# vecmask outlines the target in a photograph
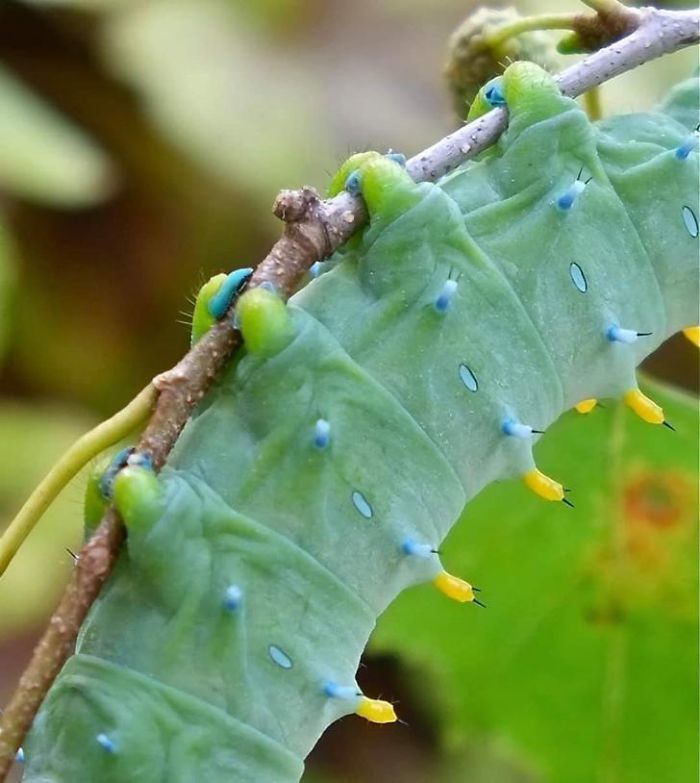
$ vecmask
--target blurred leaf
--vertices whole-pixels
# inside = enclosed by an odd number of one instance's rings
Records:
[[[0,190],[40,203],[67,208],[81,208],[101,201],[112,192],[115,182],[115,173],[107,157],[90,138],[12,76],[10,72],[0,66]]]
[[[677,433],[642,423],[623,407],[607,407],[585,417],[569,412],[553,427],[537,452],[542,469],[574,486],[575,510],[540,501],[515,482],[492,485],[470,504],[441,550],[447,569],[479,584],[488,610],[451,604],[429,588],[415,588],[402,595],[380,620],[373,649],[397,652],[425,673],[425,692],[440,706],[448,748],[483,770],[468,780],[500,781],[503,757],[524,773],[511,779],[557,783],[636,783],[696,780],[698,713],[697,499],[698,419],[696,402],[652,386],[650,394],[662,404]]]
[[[1,213],[0,214],[0,359],[1,359],[8,340],[8,331],[11,324],[11,303],[15,279],[16,248],[12,237]]]
[[[133,2],[133,0],[22,0],[25,4],[49,7],[71,7],[94,11],[103,10]]]
[[[59,593],[67,578],[73,562],[65,547],[77,548],[81,537],[84,476],[81,475],[65,489],[40,522],[38,527],[27,539],[0,582],[0,640],[39,625],[54,607]],[[7,446],[0,450],[0,532],[4,529],[40,480],[63,451],[90,427],[90,423],[83,417],[62,409],[20,404],[5,400],[0,403],[0,442]]]
[[[268,203],[277,188],[303,183],[329,159],[322,129],[323,108],[315,98],[313,73],[297,55],[286,56],[281,42],[269,41],[248,26],[234,6],[218,0],[157,0],[134,6],[115,16],[105,30],[104,55],[113,72],[140,92],[148,110],[162,132],[215,175],[242,187],[249,196],[256,196]]]

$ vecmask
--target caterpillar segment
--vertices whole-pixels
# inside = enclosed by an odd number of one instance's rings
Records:
[[[569,408],[591,410],[600,397],[621,397],[645,418],[664,418],[636,389],[635,367],[666,338],[696,320],[697,247],[697,149],[677,156],[691,130],[674,117],[674,102],[659,113],[608,120],[594,127],[575,102],[561,96],[550,76],[530,63],[514,63],[471,110],[485,111],[502,97],[509,111],[509,127],[495,146],[437,184],[414,183],[398,159],[366,152],[347,161],[331,182],[331,194],[347,186],[364,198],[370,225],[285,305],[273,291],[257,288],[242,292],[235,309],[245,345],[194,414],[158,477],[148,466],[127,464],[113,479],[113,497],[129,529],[125,551],[82,630],[78,645],[46,699],[25,745],[27,783],[141,780],[297,783],[305,757],[329,723],[352,713],[381,724],[397,719],[392,704],[364,696],[354,684],[359,660],[378,616],[407,585],[430,583],[456,601],[476,603],[474,586],[444,571],[437,550],[467,502],[492,480],[519,477],[540,497],[569,504],[564,487],[535,468],[532,439]],[[614,324],[642,324],[651,334],[642,341],[610,341],[606,331]],[[571,206],[563,209],[558,200],[577,182]],[[111,753],[95,739],[102,734],[115,744]]]

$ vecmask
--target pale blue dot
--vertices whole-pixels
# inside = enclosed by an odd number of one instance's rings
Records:
[[[330,432],[331,430],[329,422],[323,419],[318,419],[315,425],[314,432],[314,445],[320,449],[324,449],[329,445],[330,439]]]
[[[234,584],[228,586],[225,592],[224,605],[227,610],[234,611],[239,608],[242,602],[243,594],[241,588]]]
[[[459,364],[459,376],[466,388],[472,392],[476,392],[478,389],[478,382],[472,370],[466,364]]]
[[[580,293],[586,293],[588,286],[587,281],[582,269],[577,263],[573,262],[570,265],[569,270],[571,279],[574,285]]]
[[[698,220],[692,209],[688,206],[682,206],[682,218],[686,229],[691,237],[697,238],[699,234],[699,227]]]
[[[373,511],[371,506],[364,496],[359,491],[355,490],[352,494],[352,502],[358,512],[367,519],[370,519],[373,515]]]
[[[95,738],[97,743],[107,752],[111,754],[116,753],[116,746],[114,742],[108,735],[104,733],[100,733]]]
[[[25,759],[24,749],[21,746],[17,751],[15,758],[16,762],[20,763],[24,763]]]
[[[280,648],[275,645],[270,645],[268,649],[269,655],[273,662],[282,668],[288,670],[293,667],[293,662],[289,656]]]

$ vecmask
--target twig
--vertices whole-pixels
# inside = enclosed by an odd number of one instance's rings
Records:
[[[601,94],[601,90],[599,87],[595,87],[583,94],[583,104],[590,121],[599,121],[603,116],[603,111]]]
[[[580,14],[574,13],[553,13],[523,17],[498,27],[495,31],[486,37],[486,44],[491,49],[498,47],[509,39],[530,31],[557,30],[575,30]]]
[[[79,628],[113,565],[124,537],[123,524],[111,508],[89,542],[83,547],[68,586],[0,722],[0,780],[4,780],[16,752],[54,678],[72,651]],[[327,257],[366,221],[366,214],[361,200],[344,192],[332,200],[321,201],[311,188],[299,191],[283,191],[275,201],[274,213],[286,224],[283,235],[257,269],[250,283],[251,287],[270,281],[285,297],[294,292],[305,271],[317,260]],[[174,368],[153,380],[160,394],[153,416],[137,448],[152,455],[156,467],[161,467],[193,408],[239,343],[239,336],[227,318],[206,334]],[[638,27],[628,36],[561,73],[557,78],[563,93],[573,97],[643,63],[698,42],[699,11],[674,12],[649,8],[638,11]],[[408,161],[407,170],[416,181],[436,180],[493,143],[506,125],[506,111],[500,107],[458,130]]]

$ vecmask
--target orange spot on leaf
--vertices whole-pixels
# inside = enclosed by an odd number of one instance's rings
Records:
[[[675,528],[691,510],[692,497],[691,484],[685,475],[677,472],[644,472],[631,479],[624,488],[623,499],[624,516],[628,523],[644,525],[659,529]]]

